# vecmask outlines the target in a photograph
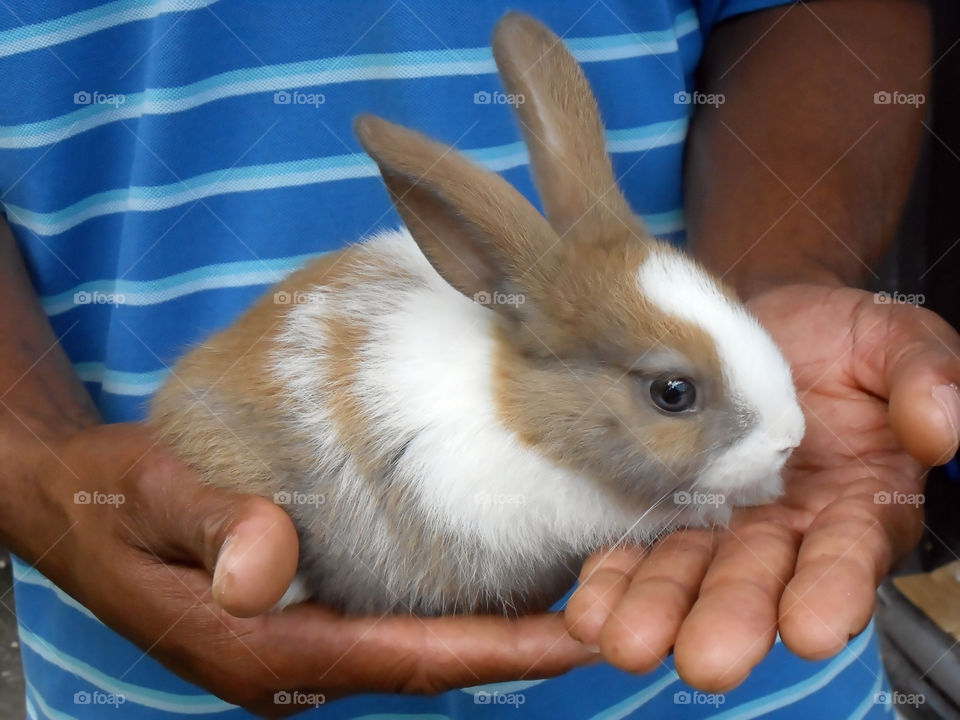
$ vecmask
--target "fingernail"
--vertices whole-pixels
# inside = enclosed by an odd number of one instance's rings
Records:
[[[944,414],[952,429],[955,441],[960,441],[960,395],[955,384],[937,386],[933,391],[933,396],[935,400],[940,406]]]
[[[588,644],[583,644],[583,647],[590,652],[595,653],[600,653],[600,649],[598,645]]]
[[[228,586],[233,564],[230,560],[229,556],[234,537],[232,534],[222,545],[216,562],[212,585],[212,592],[214,599],[219,600],[224,594]]]

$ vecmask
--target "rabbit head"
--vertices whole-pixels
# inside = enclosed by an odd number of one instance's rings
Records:
[[[493,40],[494,57],[507,90],[524,101],[515,106],[543,207],[543,216],[501,177],[474,165],[455,150],[374,116],[359,117],[354,128],[363,146],[376,162],[401,217],[426,258],[451,287],[495,313],[497,349],[493,383],[500,420],[523,442],[556,463],[594,478],[632,507],[648,508],[698,490],[722,496],[728,505],[770,500],[780,492],[780,471],[792,449],[798,445],[805,429],[789,368],[773,341],[731,291],[684,253],[651,237],[616,185],[597,103],[580,66],[555,34],[528,16],[512,12],[498,24]],[[714,520],[729,511],[719,507]]]

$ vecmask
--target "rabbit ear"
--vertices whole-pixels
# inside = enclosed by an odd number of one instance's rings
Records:
[[[411,234],[427,258],[445,280],[468,297],[499,291],[513,293],[518,287],[533,288],[546,282],[539,261],[559,240],[544,218],[523,196],[498,175],[476,166],[455,150],[376,116],[366,115],[356,118],[354,130],[364,148],[377,164],[394,203]],[[495,305],[504,312],[509,312],[509,306]]]
[[[594,95],[579,65],[558,37],[538,21],[522,13],[511,12],[501,19],[493,34],[493,53],[504,84],[516,98],[515,109],[529,149],[533,174],[550,224],[560,236],[589,237],[605,231],[627,228],[646,235],[617,185],[606,149],[604,131]]]

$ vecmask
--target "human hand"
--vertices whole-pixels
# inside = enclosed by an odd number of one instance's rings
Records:
[[[748,305],[779,344],[792,369],[807,424],[806,436],[784,470],[785,494],[778,503],[736,510],[729,529],[679,531],[649,550],[621,547],[591,556],[581,572],[581,585],[567,606],[566,617],[572,636],[599,647],[606,661],[631,672],[652,671],[673,648],[676,670],[687,683],[711,692],[728,690],[741,683],[772,647],[778,630],[786,646],[803,658],[821,659],[835,654],[870,622],[876,587],[895,561],[915,546],[922,528],[922,493],[926,466],[945,463],[957,452],[960,402],[955,386],[960,379],[960,336],[933,312],[907,305],[877,303],[870,293],[843,287],[796,285],[773,288],[755,296]]]
[[[19,472],[24,490],[15,529],[3,529],[9,546],[93,612],[102,621],[184,677],[220,697],[259,714],[280,715],[304,708],[274,703],[275,692],[322,693],[327,700],[350,693],[367,691],[431,693],[450,688],[503,680],[555,675],[596,657],[567,635],[562,616],[540,615],[514,620],[498,617],[345,617],[319,605],[305,604],[270,613],[296,572],[298,549],[297,535],[287,514],[268,500],[202,485],[192,471],[161,446],[144,426],[136,424],[90,426],[63,438],[41,438],[13,420],[0,431],[0,451],[17,461],[6,464],[7,488]]]

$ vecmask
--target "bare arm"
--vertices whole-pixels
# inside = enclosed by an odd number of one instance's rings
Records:
[[[686,175],[689,230],[692,250],[712,269],[748,295],[761,288],[796,280],[862,286],[891,242],[908,193],[921,142],[926,104],[875,104],[875,93],[891,93],[891,101],[923,97],[929,92],[931,31],[928,9],[920,0],[822,0],[739,17],[719,26],[708,40],[701,68],[702,91],[724,94],[726,102],[717,108],[699,107],[691,127]]]

